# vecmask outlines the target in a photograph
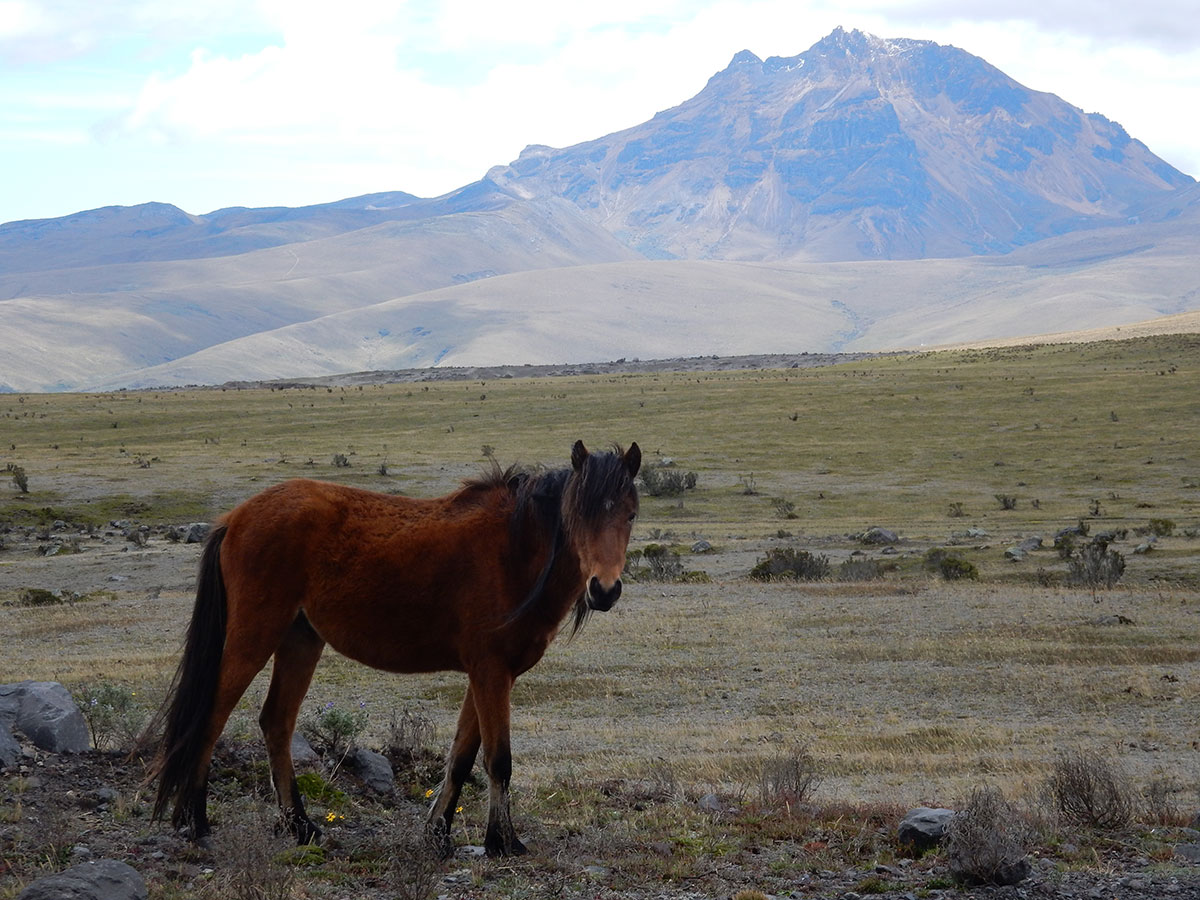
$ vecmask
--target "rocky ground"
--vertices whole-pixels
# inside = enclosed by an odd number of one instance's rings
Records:
[[[195,847],[149,819],[144,764],[123,754],[92,751],[76,755],[49,755],[25,745],[23,759],[0,777],[0,896],[9,896],[31,878],[86,860],[111,858],[127,862],[140,872],[154,897],[205,896],[251,896],[365,898],[409,897],[408,887],[426,885],[432,897],[545,896],[638,900],[754,896],[832,898],[880,897],[895,900],[914,898],[1062,898],[1066,900],[1134,900],[1200,897],[1200,870],[1190,862],[1200,849],[1200,833],[1184,828],[1140,828],[1080,845],[1069,844],[1033,849],[1031,875],[1016,886],[959,888],[950,879],[945,857],[935,852],[914,860],[898,854],[831,869],[822,868],[824,845],[840,840],[836,829],[810,821],[795,840],[749,841],[733,852],[695,859],[664,878],[671,869],[662,859],[641,869],[621,868],[578,848],[589,838],[527,823],[534,854],[516,861],[487,861],[477,846],[461,845],[455,857],[441,865],[420,866],[398,849],[392,832],[416,822],[421,809],[407,800],[375,795],[350,775],[342,773],[335,783],[348,794],[353,814],[328,831],[323,854],[307,856],[289,850],[286,841],[269,837],[269,822],[259,810],[249,823],[235,824],[231,795],[249,790],[247,774],[262,767],[261,750],[245,745],[225,745],[216,758],[214,794],[221,819],[211,847]],[[705,797],[708,816],[736,832],[749,813]],[[631,785],[608,785],[612,808],[635,814],[635,791]],[[670,857],[684,852],[667,834],[644,850],[649,857]],[[864,844],[872,852],[894,844],[894,828],[881,824]],[[259,894],[242,892],[250,884],[258,885]],[[809,857],[813,866],[788,864]],[[687,798],[667,802],[693,804]]]

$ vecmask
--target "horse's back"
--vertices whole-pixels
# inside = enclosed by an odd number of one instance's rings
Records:
[[[428,500],[385,494],[301,478],[274,485],[244,502],[225,517],[228,530],[221,558],[232,601],[287,610],[292,617],[302,610],[319,635],[342,654],[376,667],[404,671],[462,667],[458,639],[483,610],[467,608],[498,594],[507,536],[506,509],[483,493],[465,497],[462,492]]]

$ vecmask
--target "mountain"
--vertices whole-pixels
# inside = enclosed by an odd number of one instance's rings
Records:
[[[744,50],[695,97],[633,128],[563,150],[531,146],[513,164],[490,171],[488,178],[521,198],[561,196],[576,204],[585,215],[649,258],[803,260],[908,259],[997,253],[1064,232],[1123,222],[1131,207],[1192,182],[1102,115],[1087,115],[1057,97],[1027,89],[981,59],[956,48],[919,40],[886,40],[840,28],[797,57],[761,59]]]
[[[1114,122],[1018,84],[976,56],[925,41],[887,40],[839,29],[797,57],[766,59],[742,51],[694,97],[633,128],[566,149],[534,147],[473,183],[434,199],[394,191],[301,208],[226,209],[195,216],[163,202],[0,225],[0,331],[19,338],[0,342],[0,390],[52,390],[217,382],[445,364],[586,362],[613,358],[897,348],[1118,325],[1200,309],[1200,186],[1159,159]]]

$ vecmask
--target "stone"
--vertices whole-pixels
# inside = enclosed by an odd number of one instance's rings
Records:
[[[16,765],[22,754],[20,745],[12,735],[7,723],[0,719],[0,768],[8,768]]]
[[[701,554],[713,552],[713,547],[707,540],[697,540],[692,546],[690,551],[694,554]]]
[[[1042,548],[1043,540],[1040,536],[1032,536],[1022,540],[1015,545],[1005,550],[1005,557],[1011,560],[1017,561],[1021,561],[1031,552]]]
[[[321,759],[305,736],[299,731],[294,731],[291,743],[291,753],[294,766],[313,768],[321,766]]]
[[[909,811],[899,825],[897,831],[897,839],[900,846],[914,853],[922,853],[938,846],[945,837],[947,828],[955,814],[953,810],[941,808],[931,808],[921,807]]]
[[[1175,858],[1194,865],[1200,864],[1200,844],[1194,843],[1187,843],[1176,846],[1174,853]]]
[[[193,523],[185,526],[183,538],[183,543],[201,543],[206,539],[211,529],[210,523]]]
[[[90,736],[86,721],[66,688],[55,682],[42,682],[26,681],[13,684],[0,685],[0,722],[7,724],[14,731],[20,731],[40,749],[56,753],[86,751],[90,746]]]
[[[892,544],[897,542],[899,538],[896,532],[877,526],[873,526],[860,536],[860,541],[867,544]]]
[[[716,794],[710,793],[703,796],[698,800],[697,805],[701,810],[708,812],[721,812],[725,808]]]
[[[18,896],[17,900],[146,900],[148,894],[145,882],[141,875],[126,863],[110,859],[85,862],[53,875],[38,879],[26,887]]]
[[[390,762],[380,753],[364,748],[356,748],[347,755],[347,762],[352,771],[371,789],[382,794],[389,794],[394,790],[395,776]]]

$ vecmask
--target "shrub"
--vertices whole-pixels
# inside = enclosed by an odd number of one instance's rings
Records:
[[[434,739],[435,730],[433,721],[421,711],[405,707],[399,714],[393,709],[390,720],[387,741],[387,755],[392,758],[412,761],[421,757]]]
[[[126,686],[104,680],[79,687],[74,694],[74,698],[88,725],[94,747],[100,750],[109,748],[122,749],[133,747],[144,729],[148,715],[135,701],[136,693]]]
[[[11,475],[13,485],[22,493],[28,493],[28,477],[23,467],[15,464],[10,463],[6,465],[5,471]]]
[[[979,574],[977,567],[971,562],[956,556],[947,556],[939,565],[940,574],[946,581],[963,580],[978,580]]]
[[[761,581],[768,581],[778,579],[787,579],[813,581],[825,579],[830,575],[830,563],[827,556],[810,554],[808,551],[791,548],[776,548],[768,551],[765,557],[757,562],[749,574],[751,578]]]
[[[764,804],[782,802],[789,806],[805,802],[820,782],[813,756],[807,748],[798,747],[788,752],[784,752],[763,761],[760,778],[760,795]]]
[[[877,580],[884,577],[885,568],[878,560],[858,558],[852,558],[842,562],[838,568],[836,576],[837,580],[843,582],[857,582]]]
[[[773,498],[770,503],[778,516],[787,519],[796,519],[798,517],[795,511],[795,503],[784,498]]]
[[[640,477],[645,491],[649,496],[658,497],[678,496],[686,490],[695,489],[697,482],[697,476],[695,472],[684,472],[668,465],[659,464],[642,468]]]
[[[986,787],[973,790],[966,804],[952,819],[947,830],[947,852],[951,875],[959,883],[969,885],[995,884],[1000,885],[1016,884],[1029,874],[1030,866],[1026,858],[1031,835],[1016,810],[1007,802],[998,788]]]
[[[336,468],[342,468],[351,466],[349,460],[345,454],[337,453],[332,456],[332,465]]]
[[[1083,547],[1076,556],[1071,559],[1066,579],[1068,585],[1079,587],[1112,589],[1120,580],[1125,570],[1125,558],[1117,551],[1108,549],[1107,544],[1103,542],[1094,542]]]
[[[979,576],[977,566],[944,548],[935,547],[929,549],[924,555],[923,564],[926,569],[937,572],[946,580],[977,580]]]
[[[642,552],[642,559],[646,566],[640,573],[645,579],[657,581],[672,581],[683,575],[683,567],[680,554],[667,545],[653,543],[646,545]]]
[[[1151,518],[1148,524],[1149,531],[1156,536],[1161,537],[1166,537],[1172,535],[1176,527],[1176,523],[1170,519],[1160,518]]]
[[[331,700],[317,713],[306,721],[302,729],[304,734],[316,748],[320,749],[327,755],[337,760],[343,759],[365,728],[369,717],[362,701],[355,710],[342,709]]]
[[[1017,502],[1016,495],[996,494],[995,499],[999,502],[1001,510],[1012,510],[1016,508]]]
[[[1120,768],[1097,752],[1085,750],[1059,752],[1047,786],[1054,807],[1062,818],[1073,824],[1103,829],[1119,829],[1131,824],[1134,810],[1134,795],[1127,776]]]

